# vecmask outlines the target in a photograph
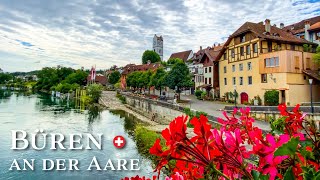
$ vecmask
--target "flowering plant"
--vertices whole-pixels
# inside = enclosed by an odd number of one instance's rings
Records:
[[[294,108],[292,112],[287,111],[286,105],[279,105],[278,108],[282,117],[271,121],[272,132],[264,133],[260,128],[253,126],[254,119],[250,115],[250,108],[244,108],[239,110],[235,109],[230,117],[224,112],[225,119],[219,118],[218,121],[222,125],[220,129],[214,128],[208,123],[208,119],[202,115],[199,119],[195,117],[190,122],[194,127],[194,136],[190,138],[186,132],[187,128],[186,123],[188,118],[182,116],[178,117],[171,122],[168,128],[162,131],[162,137],[164,138],[166,146],[162,147],[160,144],[161,139],[157,139],[152,148],[150,148],[150,154],[158,156],[158,161],[156,169],[159,173],[163,168],[170,169],[172,173],[170,178],[174,180],[179,179],[251,179],[255,180],[262,179],[316,179],[320,178],[319,163],[320,165],[320,133],[314,121],[307,121],[304,114],[299,111],[299,104]],[[240,117],[236,116],[239,111]]]

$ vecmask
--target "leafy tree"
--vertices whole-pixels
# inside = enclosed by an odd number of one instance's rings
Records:
[[[115,83],[119,82],[120,78],[120,72],[118,71],[114,71],[109,75],[108,79],[109,83],[113,84],[117,84]]]
[[[64,83],[73,84],[75,83],[81,85],[85,85],[86,83],[86,81],[88,74],[87,72],[80,70],[75,70],[77,71],[67,76],[65,80],[63,81]]]
[[[126,80],[127,86],[131,87],[135,89],[139,87],[139,77],[142,75],[140,71],[135,71],[137,72],[133,72],[129,74],[128,75]]]
[[[173,65],[179,62],[183,62],[183,60],[179,58],[170,58],[167,62],[168,65]]]
[[[316,52],[313,56],[313,59],[315,63],[320,64],[320,46],[318,46],[316,50]]]
[[[101,96],[103,88],[102,85],[98,84],[92,84],[87,87],[87,92],[89,96],[94,103],[96,103],[100,100],[99,99]]]
[[[160,95],[161,97],[161,93],[162,87],[166,86],[165,85],[165,81],[166,75],[167,74],[163,68],[158,68],[156,71],[151,77],[149,84],[149,86],[153,86],[157,89],[160,90]]]
[[[172,68],[171,70],[166,77],[166,78],[165,82],[168,87],[172,89],[175,89],[178,94],[178,100],[180,100],[180,98],[181,88],[186,87],[191,87],[192,85],[191,74],[190,76],[189,70],[187,66],[184,62],[177,62]]]
[[[141,83],[141,88],[147,89],[148,87],[149,91],[150,94],[150,81],[153,74],[152,71],[149,70],[147,71],[142,72],[142,74],[139,78],[139,83]]]
[[[10,80],[12,80],[13,76],[10,74],[4,73],[0,73],[0,84],[4,84],[6,82]]]
[[[148,60],[152,61],[151,62],[151,63],[160,62],[161,60],[160,56],[155,52],[151,50],[146,50],[143,54],[142,58],[142,62],[143,64],[147,64]]]

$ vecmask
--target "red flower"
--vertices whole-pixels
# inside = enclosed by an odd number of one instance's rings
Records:
[[[166,145],[168,146],[172,146],[176,145],[176,143],[186,139],[186,130],[187,128],[186,123],[188,119],[188,117],[186,116],[179,116],[169,124],[169,127],[162,131],[162,135],[166,141]]]

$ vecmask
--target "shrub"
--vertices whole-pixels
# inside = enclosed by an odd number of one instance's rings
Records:
[[[264,95],[265,105],[270,106],[275,106],[279,104],[279,91],[275,90],[269,90],[271,91],[266,91]]]
[[[206,99],[204,98],[208,95],[207,94],[204,90],[201,94],[201,99]]]
[[[119,93],[117,93],[116,97],[119,99],[122,104],[126,104],[126,97],[122,95]]]
[[[99,99],[101,96],[103,88],[102,85],[98,84],[92,84],[88,86],[87,91],[88,94],[91,98],[93,102],[97,103],[99,100]]]
[[[195,92],[195,96],[198,98],[196,99],[200,99],[201,97],[202,91],[200,90],[196,90]]]

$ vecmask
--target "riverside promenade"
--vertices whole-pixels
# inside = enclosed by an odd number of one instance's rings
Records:
[[[116,96],[116,92],[112,91],[104,91],[100,100],[100,104],[101,104],[107,107],[108,109],[113,110],[122,110],[135,116],[142,121],[147,123],[150,124],[146,127],[149,129],[158,132],[160,132],[168,126],[166,125],[162,125],[150,120],[150,118],[144,116],[134,111],[129,107],[128,106],[130,105],[123,104],[120,102]],[[182,99],[187,99],[191,102],[188,104],[183,104],[180,106],[189,107],[190,107],[191,104],[191,108],[198,111],[202,111],[207,113],[212,116],[217,117],[224,118],[222,109],[223,109],[226,104],[220,102],[202,101],[197,99],[192,95],[182,95]],[[264,131],[270,131],[271,129],[269,123],[267,122],[256,120],[254,124],[256,126],[260,128]]]

